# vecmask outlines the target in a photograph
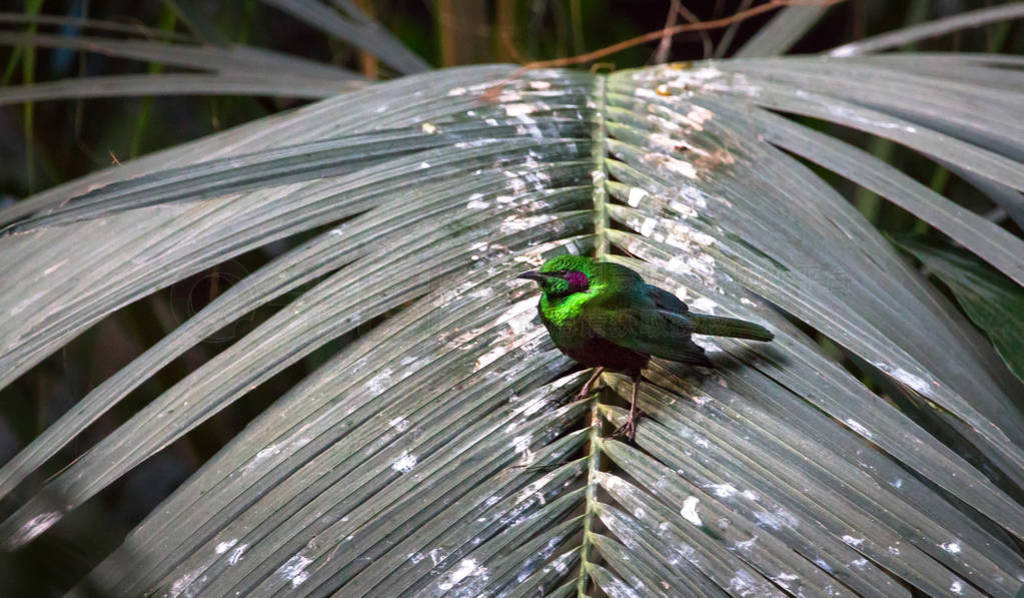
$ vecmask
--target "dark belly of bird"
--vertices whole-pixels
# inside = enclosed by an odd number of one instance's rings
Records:
[[[636,376],[647,364],[650,358],[647,354],[639,353],[615,344],[599,337],[594,337],[574,347],[570,348],[560,347],[563,352],[571,358],[584,365],[591,367],[604,367],[611,370],[625,372]]]

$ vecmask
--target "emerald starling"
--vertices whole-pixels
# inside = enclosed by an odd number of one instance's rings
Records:
[[[691,340],[692,333],[767,341],[772,340],[773,334],[759,325],[741,320],[690,313],[685,303],[668,291],[646,283],[638,273],[624,266],[575,255],[561,255],[546,261],[540,269],[522,273],[518,277],[536,281],[542,292],[539,304],[540,317],[558,349],[577,362],[596,369],[579,394],[586,396],[604,368],[630,375],[633,381],[629,420],[616,433],[633,440],[637,416],[637,395],[642,371],[652,355],[679,362],[708,367],[712,366],[703,349]]]

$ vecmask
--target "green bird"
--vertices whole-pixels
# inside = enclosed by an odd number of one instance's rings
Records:
[[[579,394],[581,398],[589,394],[591,387],[605,369],[627,373],[633,381],[629,420],[615,433],[633,440],[637,416],[637,397],[642,371],[653,355],[678,362],[708,367],[712,366],[703,349],[691,340],[692,333],[767,341],[773,340],[773,334],[760,325],[742,320],[691,313],[684,302],[668,291],[646,283],[638,273],[624,266],[577,255],[560,255],[545,262],[540,269],[522,273],[517,277],[536,281],[542,292],[539,304],[540,317],[557,348],[575,361],[596,369]]]

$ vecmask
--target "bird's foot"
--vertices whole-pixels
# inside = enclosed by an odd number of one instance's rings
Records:
[[[627,442],[631,443],[634,441],[635,433],[635,422],[631,419],[614,431],[611,436],[613,438],[624,438]]]
[[[639,420],[647,415],[642,411],[637,409],[635,413],[630,416],[625,423],[614,431],[611,436],[614,438],[624,438],[631,443],[634,441],[636,429],[636,425]]]
[[[560,399],[556,402],[559,406],[563,406],[572,403],[586,399],[592,395],[595,389],[588,389],[584,388],[576,393],[567,395],[562,395]]]
[[[580,390],[575,396],[575,400],[579,401],[585,399],[590,396],[601,374],[605,369],[602,367],[598,367]]]

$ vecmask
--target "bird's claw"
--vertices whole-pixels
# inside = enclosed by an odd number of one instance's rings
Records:
[[[600,376],[604,368],[602,367],[598,367],[580,390],[575,396],[575,400],[579,401],[588,398],[594,391]]]
[[[625,440],[631,443],[634,441],[635,433],[635,423],[633,420],[629,420],[614,431],[611,436],[613,438],[625,438]]]
[[[558,401],[558,405],[564,405],[585,399],[592,395],[596,389],[592,389],[585,392],[582,390],[576,393],[569,395],[563,395]]]
[[[614,431],[611,436],[614,438],[619,437],[623,437],[630,443],[634,442],[637,421],[646,416],[644,412],[637,408],[635,415],[631,415],[624,424]]]

